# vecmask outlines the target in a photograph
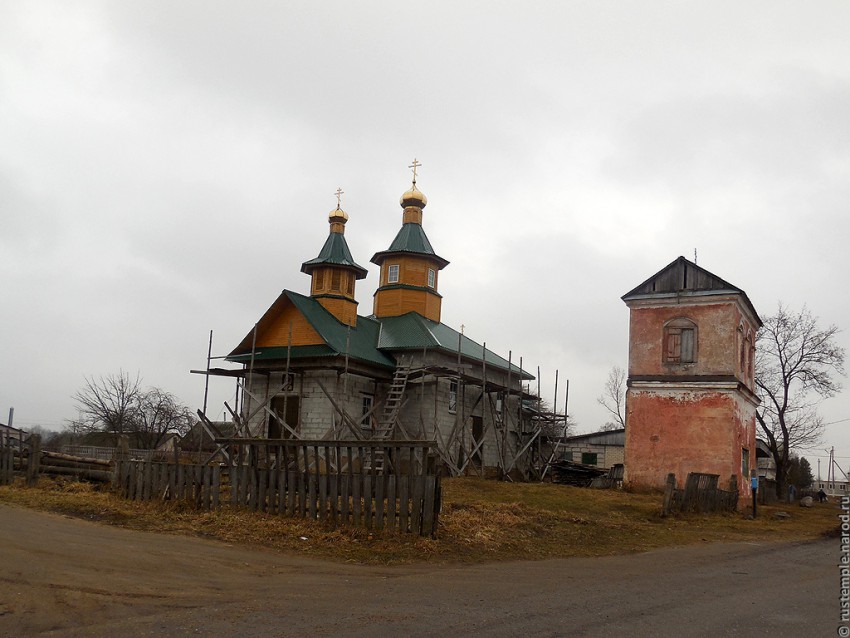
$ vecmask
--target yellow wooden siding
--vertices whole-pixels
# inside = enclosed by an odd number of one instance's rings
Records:
[[[337,318],[341,322],[352,327],[356,326],[357,312],[357,303],[347,299],[327,297],[316,299],[321,305]]]
[[[292,346],[311,345],[317,345],[324,344],[324,341],[301,313],[291,304],[287,303],[286,307],[267,325],[257,334],[257,347],[264,347],[287,346],[289,343],[290,323],[292,328]]]
[[[411,312],[416,312],[431,320],[440,321],[441,307],[441,298],[428,291],[399,288],[390,289],[377,291],[374,301],[374,314],[378,317],[386,317],[397,316]]]
[[[322,294],[341,294],[353,298],[354,292],[355,276],[353,272],[342,268],[328,267],[321,267],[314,270],[312,276],[312,291],[313,295]]]
[[[399,280],[395,283],[426,287],[428,283],[428,272],[429,268],[434,270],[436,275],[439,269],[434,261],[419,257],[400,256],[387,258],[383,263],[381,270],[381,285],[388,285],[388,270],[390,265],[399,265]],[[437,280],[435,277],[435,291],[436,289]]]

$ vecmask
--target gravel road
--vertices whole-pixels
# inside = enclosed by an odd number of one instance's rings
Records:
[[[133,531],[0,504],[0,636],[347,636],[697,636],[768,636],[772,637],[836,636],[839,625],[838,539],[792,544],[757,543],[709,544],[625,556],[452,566],[368,567],[336,564],[196,538]]]

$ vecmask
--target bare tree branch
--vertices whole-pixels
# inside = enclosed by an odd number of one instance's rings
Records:
[[[844,375],[845,351],[835,342],[839,329],[834,324],[822,329],[805,306],[798,312],[794,313],[780,303],[776,314],[765,318],[757,337],[756,380],[757,391],[762,402],[756,416],[775,461],[777,473],[777,492],[780,497],[784,496],[792,449],[812,446],[820,441],[824,426],[817,410],[821,401],[835,394],[842,388],[835,375]]]
[[[173,395],[159,388],[142,389],[139,375],[133,380],[124,370],[118,373],[98,378],[87,378],[85,386],[73,396],[79,407],[79,419],[71,423],[75,431],[84,432],[102,431],[117,434],[127,434],[132,436],[134,446],[153,449],[159,446],[169,433],[184,434],[195,420],[188,408],[180,404]]]
[[[104,430],[120,434],[134,430],[132,424],[136,402],[140,391],[140,379],[138,373],[134,380],[123,369],[119,373],[97,378],[91,377],[85,379],[86,385],[71,397],[78,403],[80,429],[84,431]]]
[[[610,371],[604,387],[603,394],[597,397],[597,402],[604,407],[615,419],[605,424],[602,429],[607,430],[625,428],[625,407],[626,385],[626,374],[624,370],[618,366],[614,366]]]

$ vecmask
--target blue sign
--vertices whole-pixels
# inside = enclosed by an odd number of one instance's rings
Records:
[[[753,490],[757,490],[758,488],[758,477],[754,475],[751,479],[751,486]]]

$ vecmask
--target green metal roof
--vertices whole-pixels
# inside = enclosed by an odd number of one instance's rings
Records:
[[[459,344],[461,357],[477,361],[485,361],[489,365],[520,374],[520,368],[443,323],[432,321],[415,312],[411,312],[400,316],[380,318],[381,329],[378,345],[378,349],[391,351],[395,350],[433,348],[457,355]],[[522,370],[522,378],[533,380],[534,376]]]
[[[261,331],[265,322],[273,320],[281,304],[291,302],[322,338],[325,344],[297,346],[289,348],[290,359],[348,356],[352,359],[390,369],[396,368],[394,351],[408,350],[436,349],[457,356],[459,343],[462,358],[477,362],[486,361],[487,365],[511,371],[525,379],[534,379],[532,375],[489,350],[443,323],[432,321],[414,312],[395,317],[377,318],[358,316],[356,327],[351,327],[339,321],[314,298],[285,290],[257,323]],[[254,355],[255,361],[286,360],[287,348],[285,344],[259,347]],[[246,364],[251,356],[252,333],[249,333],[225,359]]]
[[[320,265],[334,265],[347,267],[355,271],[357,280],[365,278],[367,274],[367,270],[354,261],[344,236],[343,234],[335,232],[331,232],[328,237],[319,254],[316,258],[306,261],[302,265],[301,271],[308,274],[316,267]]]
[[[370,318],[359,316],[355,327],[350,327],[337,319],[315,299],[290,291],[284,290],[278,299],[264,316],[269,315],[276,306],[286,300],[292,303],[307,320],[325,342],[325,345],[299,346],[290,349],[290,357],[304,358],[322,356],[343,356],[347,353],[350,358],[389,368],[395,368],[395,359],[376,348],[380,326],[378,322]],[[258,348],[259,355],[255,355],[255,359],[285,359],[287,348],[285,344],[279,346]],[[251,334],[249,334],[236,349],[228,355],[227,359],[244,363],[250,355]]]
[[[450,263],[435,253],[427,237],[421,224],[412,222],[404,223],[388,249],[377,253],[371,259],[372,263],[380,265],[381,261],[387,256],[398,253],[409,253],[425,255],[432,258],[437,261],[441,269]]]

